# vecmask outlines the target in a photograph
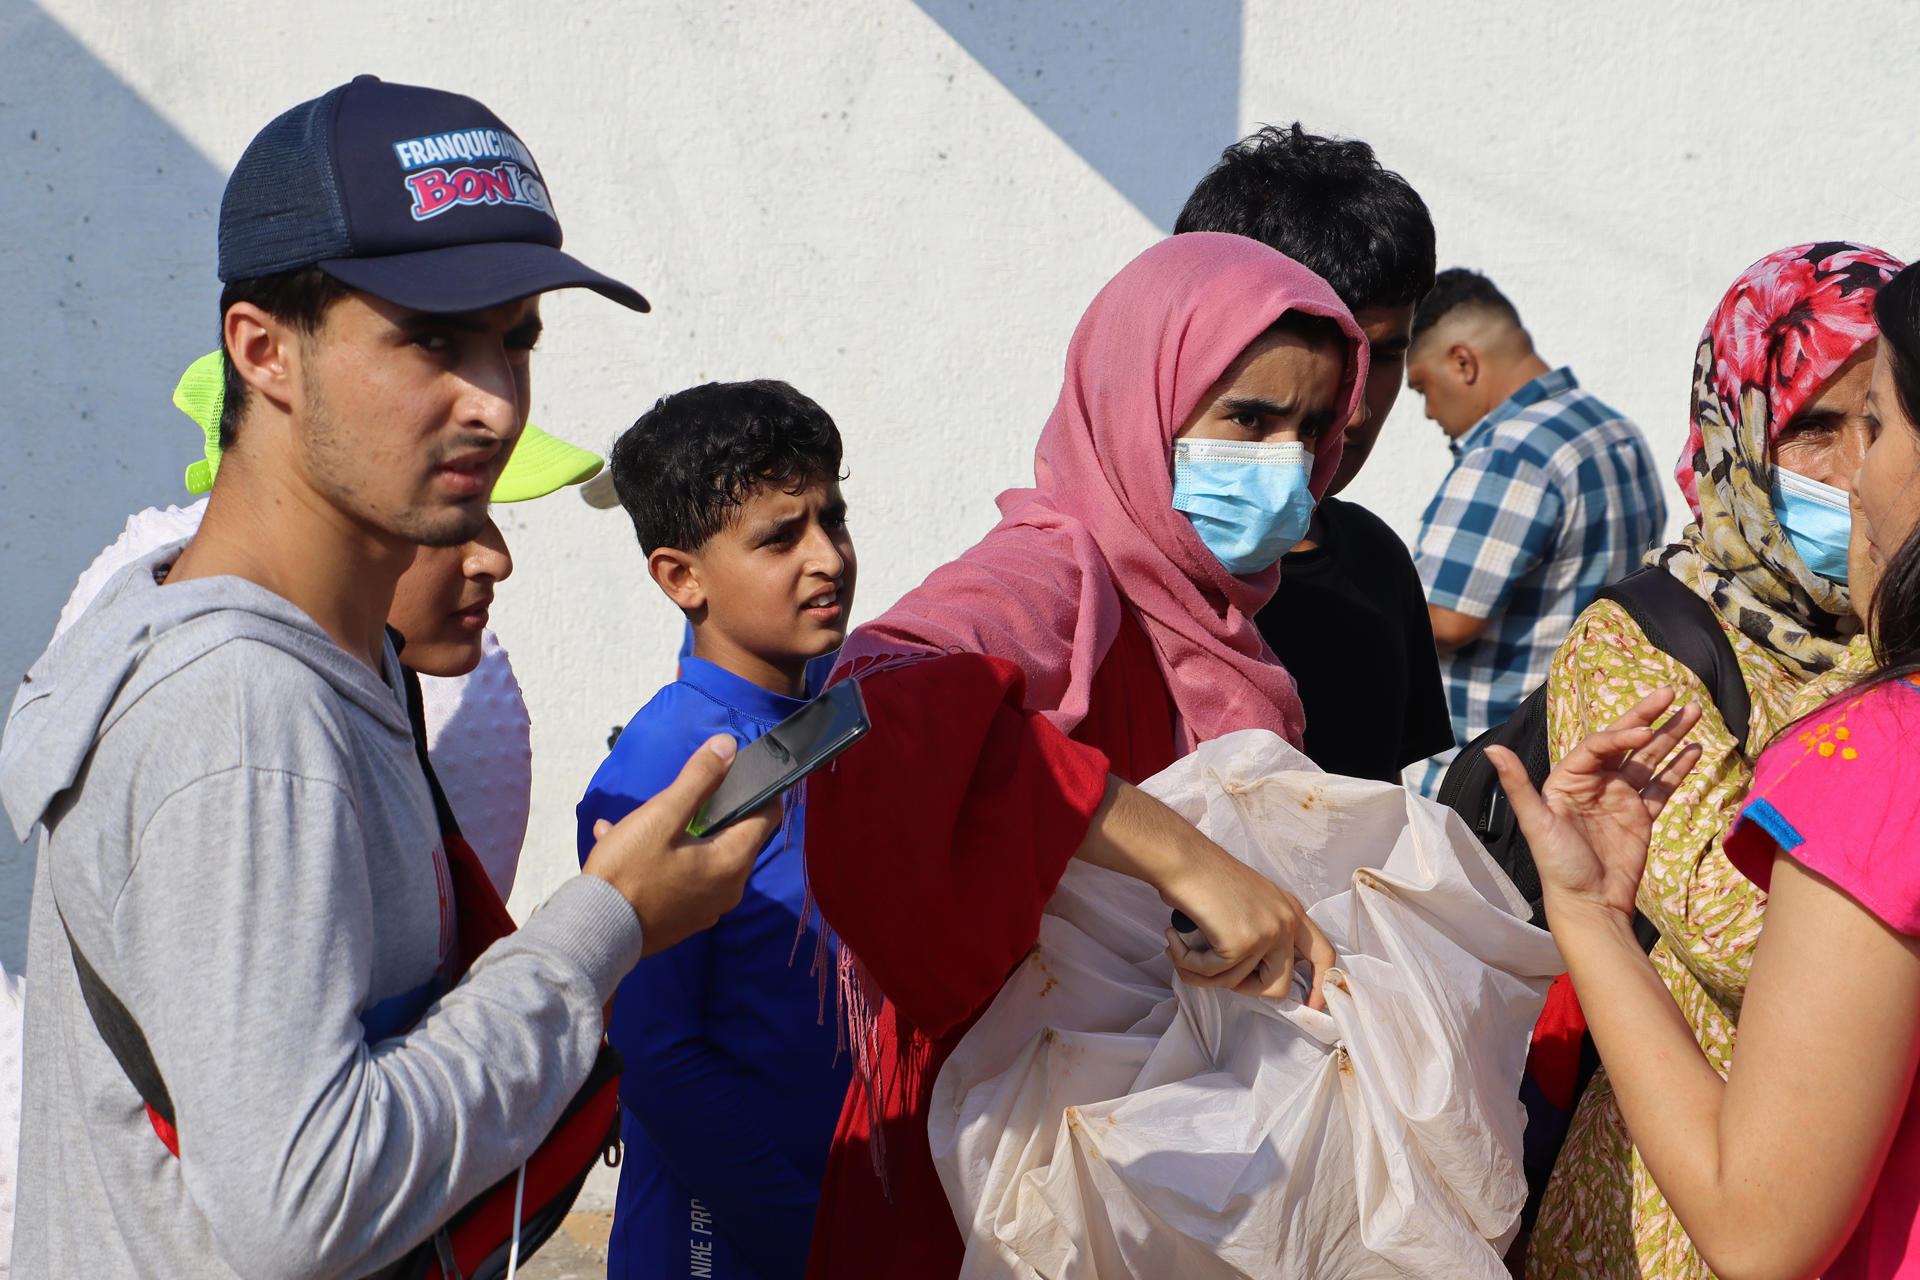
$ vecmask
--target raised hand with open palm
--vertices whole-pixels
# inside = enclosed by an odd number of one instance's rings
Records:
[[[1662,687],[1641,701],[1605,729],[1587,737],[1556,765],[1537,793],[1519,759],[1503,747],[1490,747],[1487,752],[1531,848],[1542,883],[1549,918],[1577,903],[1615,910],[1630,919],[1646,861],[1653,822],[1701,753],[1697,744],[1673,751],[1700,718],[1698,705],[1685,706],[1656,728],[1655,721],[1674,703],[1674,690]]]

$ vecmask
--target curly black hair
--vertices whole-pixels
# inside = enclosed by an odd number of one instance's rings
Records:
[[[1424,201],[1398,173],[1383,168],[1366,142],[1310,135],[1298,122],[1286,127],[1268,125],[1230,147],[1194,189],[1174,226],[1175,234],[1204,230],[1239,235],[1266,243],[1325,279],[1349,309],[1417,303],[1433,285],[1436,264],[1434,226]]]
[[[840,479],[842,444],[834,421],[817,403],[780,380],[703,384],[662,398],[618,438],[610,452],[609,466],[615,488],[645,553],[662,546],[695,552],[725,526],[743,500],[763,484],[793,493],[817,483]]]

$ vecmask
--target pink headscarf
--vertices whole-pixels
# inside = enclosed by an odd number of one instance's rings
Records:
[[[978,544],[936,571],[892,609],[848,638],[838,669],[854,675],[907,658],[961,650],[1015,660],[1027,673],[1027,706],[1069,733],[1088,714],[1092,680],[1120,628],[1123,605],[1131,607],[1151,642],[1180,718],[1183,749],[1234,730],[1259,726],[1299,744],[1305,719],[1293,680],[1274,656],[1252,621],[1279,585],[1278,565],[1246,578],[1231,575],[1172,504],[1171,453],[1175,433],[1238,355],[1288,310],[1328,317],[1348,342],[1336,420],[1315,442],[1310,488],[1319,497],[1338,466],[1344,426],[1363,392],[1367,363],[1365,336],[1329,286],[1312,272],[1257,241],[1214,233],[1191,233],[1164,240],[1137,257],[1101,291],[1084,315],[1069,346],[1064,387],[1036,450],[1034,487],[1000,494],[1001,522]]]

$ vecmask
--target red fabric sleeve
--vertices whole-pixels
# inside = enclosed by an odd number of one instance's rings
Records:
[[[866,966],[905,1022],[936,1038],[963,1022],[989,1001],[1038,937],[1040,915],[1105,794],[1110,766],[1104,753],[1071,740],[1039,715],[1023,711],[1024,675],[1012,661],[973,654],[952,654],[868,674],[861,682],[872,726],[865,739],[808,782],[804,847],[811,893],[827,924]]]

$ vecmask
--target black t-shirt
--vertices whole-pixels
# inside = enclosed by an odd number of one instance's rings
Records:
[[[1403,767],[1455,745],[1423,588],[1407,548],[1385,523],[1364,508],[1329,497],[1318,505],[1313,535],[1319,546],[1283,557],[1279,591],[1255,619],[1263,635],[1296,681],[1306,716],[1305,752],[1329,773],[1398,782]]]

